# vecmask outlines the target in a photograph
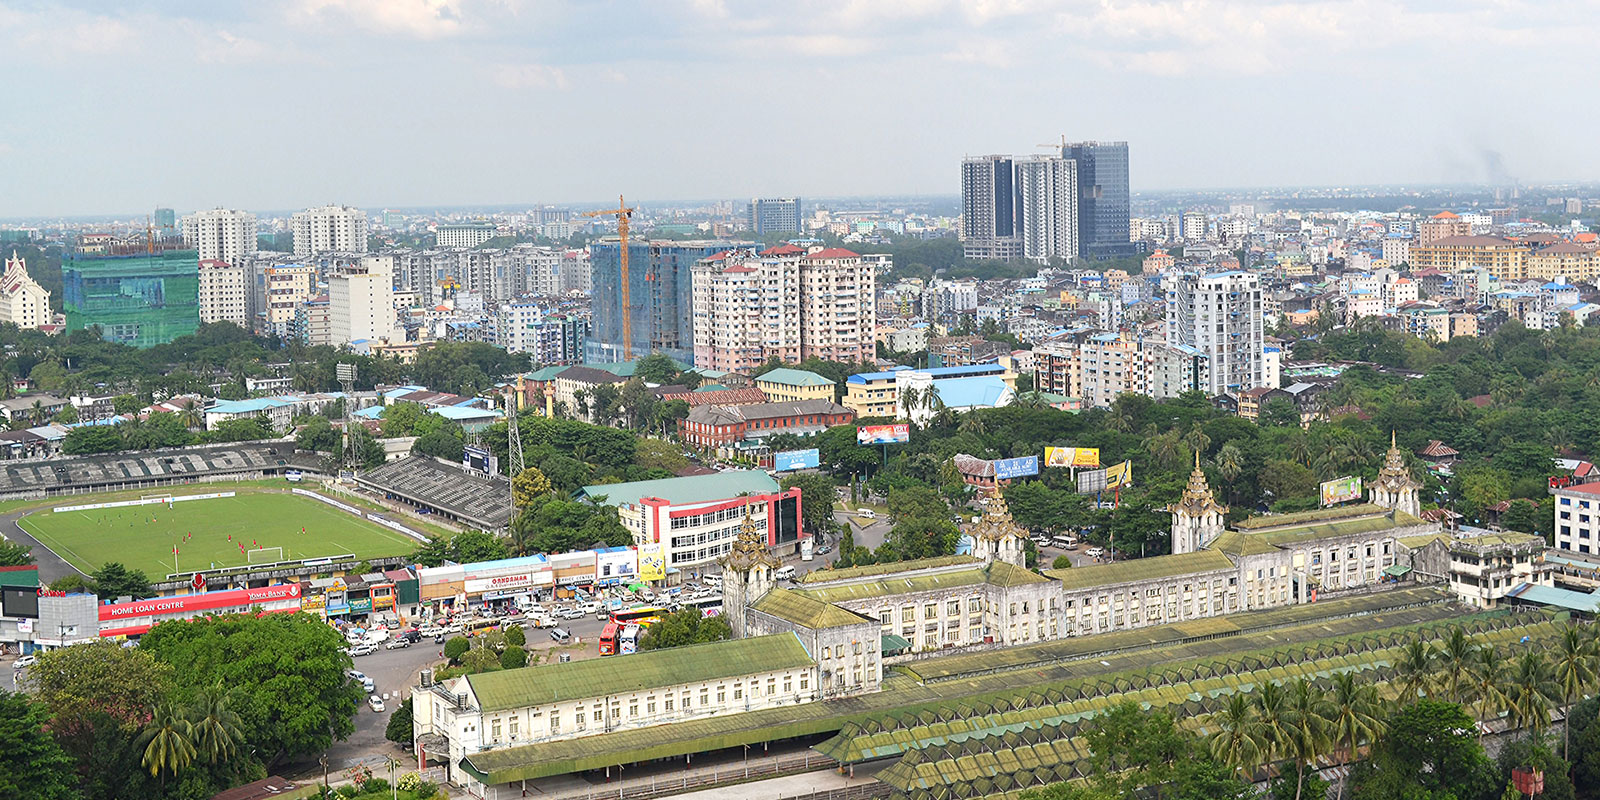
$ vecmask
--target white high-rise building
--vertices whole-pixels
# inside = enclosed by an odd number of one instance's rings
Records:
[[[392,277],[385,271],[331,275],[328,281],[329,317],[329,343],[336,346],[362,340],[373,341],[397,339],[396,312],[393,299]]]
[[[249,212],[217,208],[193,213],[182,217],[182,228],[186,246],[197,250],[199,261],[217,260],[232,265],[240,264],[244,257],[254,253],[257,248],[257,222],[255,216]]]
[[[246,330],[250,329],[250,292],[252,271],[250,265],[245,263],[238,264],[218,259],[208,259],[199,261],[198,284],[199,315],[202,323],[233,322]],[[184,218],[187,232],[188,218]]]
[[[435,230],[438,247],[474,247],[496,237],[496,228],[494,224],[485,222],[454,224],[439,224]]]
[[[1078,256],[1078,204],[1077,161],[1059,157],[1036,157],[1015,162],[1018,193],[1018,217],[1024,258],[1046,264],[1052,256],[1069,260]]]
[[[782,245],[757,254],[746,249],[726,252],[696,263],[691,272],[694,357],[696,366],[732,371],[747,371],[774,357],[793,364],[810,357],[852,363],[871,358],[874,352],[876,275],[873,265],[863,262],[858,254],[838,248],[808,250],[792,245]]]
[[[1166,339],[1169,345],[1187,345],[1205,356],[1209,365],[1207,393],[1213,396],[1227,392],[1236,393],[1265,385],[1264,348],[1264,327],[1261,292],[1257,274],[1234,271],[1197,276],[1189,275],[1174,276],[1167,282]]]
[[[291,223],[296,257],[307,257],[326,252],[347,252],[362,253],[368,250],[368,219],[364,212],[355,208],[331,205],[298,212],[292,215]]]

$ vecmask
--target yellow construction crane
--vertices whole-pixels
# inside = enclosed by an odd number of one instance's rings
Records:
[[[631,315],[629,273],[629,218],[634,210],[626,206],[623,198],[620,194],[617,209],[586,212],[580,215],[586,217],[616,216],[620,243],[620,297],[622,316],[622,361],[630,361],[632,357],[631,344]]]

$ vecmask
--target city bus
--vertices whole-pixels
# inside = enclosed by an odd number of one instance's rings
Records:
[[[619,654],[632,654],[637,652],[639,641],[643,634],[645,626],[630,624],[624,627],[618,639]]]
[[[477,635],[488,630],[499,626],[501,620],[489,618],[481,618],[466,621],[462,625],[462,634],[469,637]]]
[[[691,600],[682,601],[682,608],[697,608],[704,619],[722,614],[723,598],[720,594],[714,596]]]
[[[623,627],[616,622],[608,622],[603,628],[599,638],[599,656],[606,656],[618,654],[619,635]]]
[[[613,611],[610,616],[611,621],[617,623],[629,623],[646,625],[653,624],[669,613],[666,609],[654,606],[639,606],[629,609]]]

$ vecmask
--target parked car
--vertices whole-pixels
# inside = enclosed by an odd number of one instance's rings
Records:
[[[573,620],[582,619],[585,615],[581,610],[575,609],[566,609],[560,613],[561,618],[568,620]]]
[[[370,709],[375,712],[385,712],[385,704],[381,697],[377,695],[371,695],[368,699],[368,704]]]
[[[369,693],[375,690],[374,683],[372,679],[361,671],[352,669],[346,673],[351,680],[361,685]]]
[[[364,643],[351,648],[351,656],[356,657],[363,656],[377,652],[378,648],[376,644],[368,643]]]
[[[585,604],[582,609],[582,613],[587,614],[591,614],[600,611],[601,607],[600,603],[591,601]]]
[[[553,641],[560,643],[565,643],[571,639],[571,633],[564,629],[557,627],[550,630],[550,636]]]
[[[819,555],[826,555],[832,551],[832,545],[824,544],[819,546],[815,549],[815,553]]]
[[[406,638],[402,637],[396,637],[385,644],[383,649],[394,650],[408,648],[411,642]]]
[[[1102,557],[1105,553],[1104,549],[1100,547],[1093,547],[1085,552],[1085,555],[1091,558],[1097,558]]]
[[[427,624],[418,629],[421,635],[430,637],[439,635],[444,632],[443,628],[437,625],[431,624]]]
[[[30,654],[21,657],[14,662],[14,668],[19,670],[28,667],[32,666],[37,663],[37,656]]]

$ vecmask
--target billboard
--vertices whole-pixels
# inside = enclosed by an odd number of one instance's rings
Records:
[[[463,452],[462,464],[465,469],[487,473],[492,476],[497,474],[497,460],[488,449],[471,446],[466,446]]]
[[[1357,476],[1346,476],[1321,483],[1321,506],[1328,506],[1347,501],[1360,498],[1362,493],[1362,479]]]
[[[774,454],[774,470],[780,472],[800,469],[817,468],[820,464],[820,452],[817,448],[808,450],[788,451],[779,452]]]
[[[659,543],[641,545],[638,549],[638,579],[645,582],[663,581],[666,577],[664,547]]]
[[[1083,470],[1077,473],[1077,491],[1081,494],[1098,494],[1104,491],[1116,491],[1131,484],[1131,461],[1125,461],[1104,469]]]
[[[1131,485],[1131,461],[1125,461],[1110,467],[1106,469],[1106,488],[1111,489],[1119,489]]]
[[[896,424],[869,426],[859,426],[857,430],[858,444],[867,445],[875,445],[893,443],[907,443],[909,439],[909,424],[900,423]]]
[[[993,461],[996,480],[1006,480],[1039,474],[1039,460],[1037,456],[1022,457],[1006,459],[998,459]]]
[[[1099,448],[1053,447],[1045,447],[1045,466],[1052,467],[1083,467],[1096,468],[1100,466],[1099,453]]]

